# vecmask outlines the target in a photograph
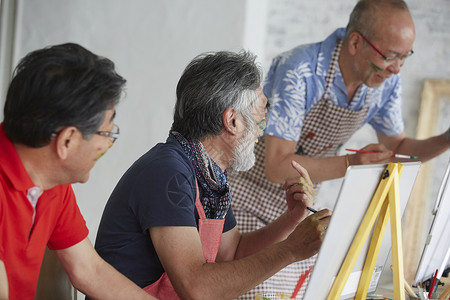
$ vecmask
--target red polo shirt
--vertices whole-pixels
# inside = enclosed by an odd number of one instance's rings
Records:
[[[25,169],[12,143],[7,137],[3,128],[3,124],[0,124],[0,260],[4,261],[9,285],[9,300],[34,299],[40,270],[46,245],[53,250],[64,249],[74,245],[85,239],[89,233],[86,224],[79,210],[71,185],[60,185],[46,191],[39,197],[35,210],[27,196],[28,190],[35,186]]]

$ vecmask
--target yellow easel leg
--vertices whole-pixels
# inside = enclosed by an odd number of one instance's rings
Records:
[[[358,300],[362,300],[366,299],[370,283],[375,265],[383,239],[385,231],[389,218],[389,201],[385,200],[381,209],[374,231],[363,269],[359,283],[356,295],[354,299]]]
[[[395,197],[389,197],[390,206],[391,222],[391,236],[392,252],[393,274],[394,295],[394,299],[403,300],[405,299],[404,286],[404,276],[402,244],[401,223],[400,203],[399,188],[399,178],[398,174],[395,174],[393,183],[389,194]],[[402,164],[400,168],[403,168]]]

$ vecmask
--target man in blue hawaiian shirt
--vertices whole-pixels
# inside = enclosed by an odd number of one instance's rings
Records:
[[[256,163],[251,170],[230,176],[230,184],[233,190],[233,207],[240,231],[245,232],[255,230],[273,221],[285,208],[281,184],[287,178],[295,175],[289,165],[293,159],[307,169],[314,184],[344,176],[349,165],[384,163],[390,161],[394,152],[418,157],[422,161],[426,161],[448,150],[450,143],[447,133],[424,140],[417,140],[406,137],[401,110],[401,82],[399,74],[401,67],[412,53],[416,30],[407,5],[403,0],[360,0],[351,14],[347,28],[338,29],[322,42],[298,46],[274,58],[264,86],[264,92],[271,104],[267,116],[267,126],[264,137],[255,149]],[[281,292],[293,291],[299,275],[313,264],[313,260],[294,264],[259,286],[259,291],[275,290]],[[368,145],[362,149],[373,153],[360,153],[337,156],[338,150],[360,128],[368,122],[377,133],[378,143]]]

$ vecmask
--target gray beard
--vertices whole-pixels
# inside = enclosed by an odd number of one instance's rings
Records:
[[[237,146],[233,153],[234,157],[230,168],[232,172],[246,171],[250,169],[255,163],[255,153],[254,155],[255,140],[252,133],[250,131],[242,140]]]

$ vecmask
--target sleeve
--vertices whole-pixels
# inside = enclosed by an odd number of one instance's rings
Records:
[[[306,81],[305,72],[309,72],[308,64],[295,66],[286,62],[286,58],[277,57],[273,61],[264,85],[264,92],[270,103],[270,107],[268,112],[266,134],[292,141],[298,141],[300,137],[306,106]]]
[[[399,76],[393,76],[393,80],[387,84],[382,93],[382,99],[377,110],[377,111],[369,123],[377,132],[387,136],[394,136],[399,134],[404,131],[404,123],[402,115],[401,81]]]
[[[52,250],[64,249],[73,246],[86,238],[89,232],[86,226],[86,223],[78,207],[74,193],[70,185],[65,185],[58,187],[63,198],[59,216],[57,220],[56,225],[51,235],[47,246]]]
[[[187,163],[173,157],[164,157],[154,161],[146,166],[135,179],[131,190],[130,201],[130,206],[133,212],[137,217],[143,232],[149,228],[160,226],[188,226],[197,227],[195,212],[195,199],[196,193],[194,173]]]
[[[225,217],[224,227],[223,232],[226,232],[234,228],[237,224],[236,219],[235,220],[234,214],[232,210],[232,209],[231,205]]]

